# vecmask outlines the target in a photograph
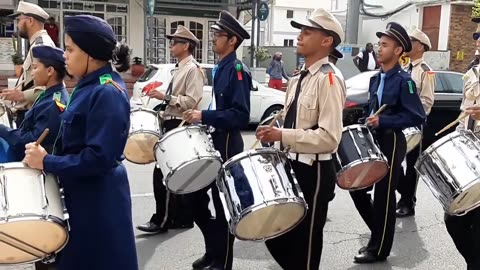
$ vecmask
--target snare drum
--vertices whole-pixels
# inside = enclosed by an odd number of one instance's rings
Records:
[[[480,142],[471,131],[455,131],[438,140],[425,150],[418,160],[415,166],[420,178],[423,180],[448,214],[453,215],[463,215],[476,208],[480,205]]]
[[[403,130],[404,136],[405,134],[406,142],[407,146],[406,153],[408,153],[412,150],[419,145],[422,139],[422,134],[421,130],[416,127],[411,127]]]
[[[302,221],[307,211],[307,206],[300,188],[297,182],[287,158],[284,153],[272,148],[264,148],[262,149],[250,150],[236,155],[225,163],[224,169],[219,178],[217,183],[221,192],[220,197],[223,203],[231,231],[238,239],[255,241],[271,239],[289,231]]]
[[[215,150],[211,136],[206,132],[205,128],[198,126],[184,126],[169,131],[157,143],[154,150],[158,168],[160,168],[164,176],[164,184],[172,193],[183,194],[192,193],[209,185],[215,180],[222,166],[221,156],[219,152]]]
[[[50,174],[45,175],[39,170],[28,168],[20,162],[0,164],[0,264],[14,264],[35,262],[47,258],[63,249],[68,240],[68,215],[63,198],[63,190],[59,188],[57,178]]]
[[[270,125],[271,121],[277,116],[277,113],[266,118],[258,124],[260,125],[258,126],[266,126]],[[284,120],[281,118],[274,122],[273,126],[279,128],[283,127]],[[274,147],[276,143],[272,142],[268,142],[268,143],[261,142],[262,147]]]
[[[130,116],[130,129],[124,152],[126,159],[131,162],[138,164],[147,164],[155,161],[154,152],[154,146],[160,138],[163,133],[162,128],[162,122],[158,113],[152,110],[144,108],[138,108],[131,111]]]
[[[366,188],[373,185],[384,177],[388,173],[389,167],[386,158],[376,144],[371,133],[367,127],[362,125],[351,125],[343,128],[342,137],[340,144],[337,151],[337,159],[339,170],[337,174],[337,183],[340,188],[350,190],[354,190]]]

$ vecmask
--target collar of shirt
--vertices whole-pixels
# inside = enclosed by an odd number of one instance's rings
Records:
[[[49,35],[48,34],[46,30],[41,30],[39,31],[38,31],[31,37],[29,41],[31,46],[34,43],[35,39],[42,35],[43,34]]]
[[[318,72],[323,65],[329,63],[328,58],[328,56],[317,61],[308,68],[309,73],[313,76],[314,75]]]
[[[86,75],[82,78],[81,78],[76,86],[76,88],[79,88],[83,86],[91,83],[92,81],[99,82],[99,77],[104,74],[108,74],[112,73],[112,68],[110,62],[103,67]]]
[[[415,66],[416,66],[423,62],[424,60],[424,58],[422,57],[418,59],[417,59],[413,61],[412,60],[412,65]]]
[[[222,59],[218,64],[218,69],[219,69],[223,68],[226,64],[231,63],[237,59],[236,52],[234,51]]]
[[[180,68],[184,66],[186,64],[194,59],[192,55],[190,55],[178,63],[178,68]]]
[[[60,91],[64,89],[64,85],[62,81],[61,83],[55,85],[45,90],[45,94],[44,99],[50,96],[53,96],[54,93],[58,91]]]
[[[386,79],[393,75],[394,74],[395,74],[401,71],[402,70],[403,70],[399,64],[396,65],[396,66],[391,69],[387,72],[386,73]],[[377,75],[379,78],[381,73],[385,73],[382,68],[382,70],[377,74]]]

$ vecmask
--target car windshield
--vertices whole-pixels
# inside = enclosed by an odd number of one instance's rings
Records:
[[[140,82],[145,82],[151,79],[158,71],[158,69],[156,67],[152,66],[148,66],[148,67],[145,71],[139,78],[137,81]]]

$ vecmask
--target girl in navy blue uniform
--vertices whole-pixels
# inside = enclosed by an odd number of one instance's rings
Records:
[[[111,59],[120,72],[128,70],[130,61],[128,46],[116,46],[117,42],[111,27],[104,20],[86,15],[65,17],[65,55],[68,73],[80,79],[72,93],[62,116],[62,126],[60,132],[62,147],[54,149],[54,154],[47,154],[44,148],[31,143],[26,145],[25,160],[30,167],[40,169],[58,176],[65,191],[66,206],[70,215],[69,221],[71,228],[69,241],[57,258],[58,269],[73,270],[134,270],[138,269],[132,221],[130,192],[126,169],[122,163],[124,147],[128,136],[130,110],[125,85],[118,73],[112,70]]]
[[[40,94],[33,104],[32,108],[25,114],[25,117],[18,129],[12,129],[4,125],[0,125],[0,137],[5,140],[10,148],[5,161],[19,161],[23,159],[25,154],[25,144],[37,140],[45,129],[49,128],[50,132],[44,140],[42,144],[46,151],[50,153],[53,147],[53,144],[60,127],[61,115],[68,98],[68,93],[65,88],[63,81],[66,73],[65,65],[65,61],[63,56],[64,52],[60,49],[42,45],[33,47],[32,50],[33,59],[32,66],[33,67],[32,74],[35,86],[47,88]]]

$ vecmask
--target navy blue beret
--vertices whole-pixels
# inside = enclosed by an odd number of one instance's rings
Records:
[[[399,42],[399,43],[403,48],[404,52],[410,52],[412,48],[411,40],[410,37],[405,29],[399,24],[394,22],[391,22],[387,24],[385,32],[377,32],[376,34],[378,38],[380,38],[385,35]]]
[[[59,62],[63,64],[64,65],[65,64],[64,51],[58,48],[44,45],[40,45],[32,47],[32,53],[33,57],[39,59],[54,60]]]
[[[216,23],[210,27],[214,29],[215,30],[220,31],[224,31],[239,38],[240,40],[249,39],[250,37],[249,33],[245,30],[241,23],[231,14],[227,11],[224,10],[220,12],[220,13],[218,21],[214,22]]]
[[[102,60],[109,60],[113,58],[112,54],[117,42],[116,37],[111,26],[104,20],[94,16],[88,15],[77,15],[75,16],[66,16],[64,20],[65,29],[65,33],[70,36],[74,43],[90,56],[95,59]]]

